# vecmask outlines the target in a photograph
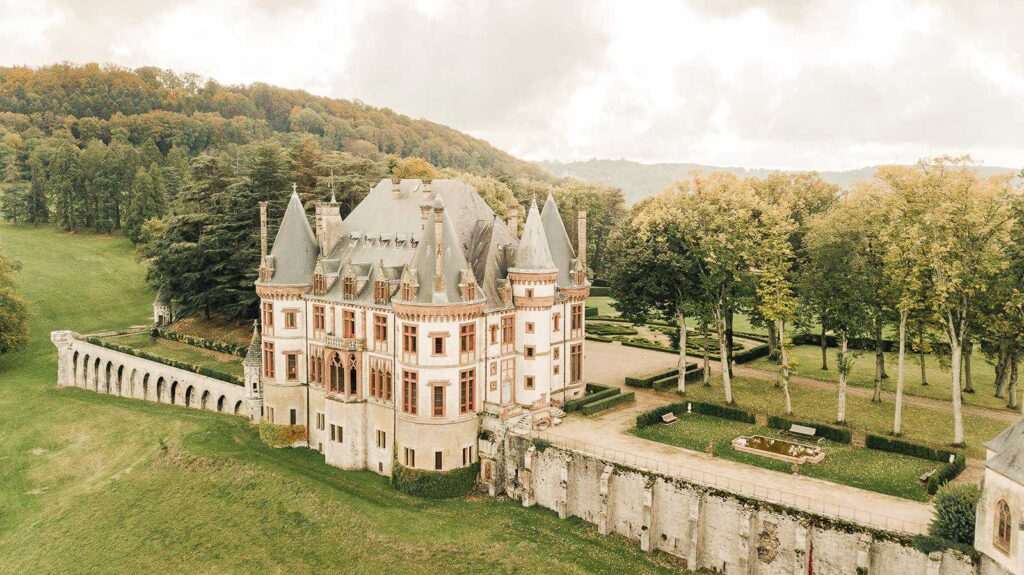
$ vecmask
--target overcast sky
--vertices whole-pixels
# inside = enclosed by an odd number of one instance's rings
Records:
[[[505,2],[425,0],[417,2],[241,1],[99,0],[0,0],[0,64],[37,66],[59,61],[112,63],[132,67],[151,65],[212,77],[223,83],[265,82],[334,97],[351,98],[450,125],[526,159],[618,158],[780,168],[841,169],[880,163],[906,162],[941,153],[968,153],[985,165],[1024,166],[1024,2],[789,1],[617,2],[548,0]]]

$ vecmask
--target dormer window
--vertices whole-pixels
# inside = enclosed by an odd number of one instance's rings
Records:
[[[463,291],[463,299],[467,301],[475,300],[477,296],[476,293],[476,286],[474,282],[469,282],[464,285]]]
[[[407,283],[403,283],[401,287],[401,296],[403,300],[410,300],[414,299],[414,291],[411,284]]]
[[[314,274],[313,283],[313,288],[314,294],[319,295],[323,295],[326,291],[326,279],[323,274],[318,272]]]
[[[578,270],[574,272],[574,280],[577,285],[582,285],[586,283],[586,272],[583,270]]]
[[[346,299],[355,299],[355,278],[351,277],[344,277],[343,280],[343,297]]]
[[[386,304],[389,298],[390,292],[389,286],[387,280],[376,280],[374,283],[374,298],[376,304]]]

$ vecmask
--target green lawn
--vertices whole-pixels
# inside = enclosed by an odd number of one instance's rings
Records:
[[[917,480],[924,473],[940,466],[935,462],[902,455],[861,448],[825,441],[826,458],[820,463],[800,465],[800,474],[900,497],[921,501],[928,500],[926,487]],[[783,472],[792,472],[792,464],[735,450],[731,446],[732,439],[741,435],[781,436],[777,430],[735,421],[698,414],[688,414],[672,425],[657,424],[633,430],[633,434],[643,438],[707,453],[709,445],[713,445],[713,453],[719,457]]]
[[[586,303],[587,307],[596,307],[600,316],[618,317],[620,314],[613,306],[615,299],[608,296],[594,296],[587,299]],[[738,332],[766,335],[767,331],[765,328],[753,326],[745,315],[737,314],[734,318],[733,329]],[[695,319],[691,318],[687,320],[688,331],[694,331],[699,330],[699,325]]]
[[[903,415],[905,440],[942,446],[951,442],[953,422],[949,412],[905,404]],[[780,415],[784,414],[784,398],[781,388],[777,388],[769,381],[738,377],[733,380],[734,398],[738,406],[753,412]],[[881,434],[887,434],[892,428],[893,406],[890,402],[879,404],[869,402],[871,398],[861,398],[847,395],[847,423],[852,429]],[[837,415],[837,391],[816,389],[793,385],[791,389],[795,417],[826,423],[834,422]],[[983,459],[985,454],[983,444],[1007,427],[1009,423],[995,418],[965,414],[964,421],[968,457]],[[687,386],[687,399],[720,403],[725,400],[718,375],[712,377],[712,385],[691,384]]]
[[[128,335],[110,336],[103,339],[107,341],[147,352],[161,357],[184,362],[193,365],[212,369],[243,378],[243,369],[240,357],[214,351],[167,339],[151,337],[147,331]]]
[[[259,443],[256,431],[240,418],[55,387],[55,351],[47,338],[51,329],[68,328],[84,333],[148,322],[152,294],[143,285],[144,271],[129,244],[121,238],[63,234],[48,228],[33,229],[0,224],[0,249],[25,264],[17,279],[32,308],[32,341],[26,350],[0,357],[0,567],[0,573],[434,573],[671,573],[679,570],[660,554],[646,554],[622,538],[598,536],[596,529],[579,521],[561,521],[554,513],[487,498],[434,502],[414,499],[391,490],[387,480],[367,472],[346,472],[324,465],[321,457],[307,450],[272,450]]]
[[[905,363],[905,394],[934,398],[946,401],[950,400],[951,371],[947,367],[941,367],[937,357],[926,353],[927,386],[922,386],[920,366],[917,355],[908,353]],[[972,380],[976,392],[963,394],[964,403],[996,408],[1006,408],[1006,400],[994,397],[994,366],[986,362],[982,353],[976,350],[972,358]],[[838,372],[836,368],[837,349],[828,349],[829,370],[822,371],[820,346],[804,345],[790,348],[794,372],[804,376],[827,381],[838,381]],[[851,386],[874,388],[875,359],[874,352],[861,351],[856,354],[848,381]],[[884,390],[895,391],[898,357],[896,353],[885,353],[885,366],[889,377],[881,382]],[[766,357],[748,364],[752,367],[772,370],[776,369],[774,362]]]

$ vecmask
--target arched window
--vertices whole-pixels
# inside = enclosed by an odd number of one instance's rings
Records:
[[[331,392],[341,392],[343,384],[343,371],[340,354],[334,353],[332,356],[330,366],[330,377],[329,388]]]
[[[996,522],[996,527],[994,545],[1004,551],[1009,551],[1010,546],[1012,518],[1009,506],[1005,500],[999,500],[996,505],[996,512],[995,516]]]
[[[349,394],[353,395],[357,395],[357,384],[358,386],[357,377],[356,361],[354,355],[350,355],[349,358]]]

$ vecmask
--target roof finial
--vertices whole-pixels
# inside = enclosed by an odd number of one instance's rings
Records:
[[[297,192],[297,184],[294,182],[293,181],[292,188],[293,194],[296,194]]]
[[[332,167],[330,170],[329,184],[329,188],[331,192],[331,198],[330,202],[333,204],[337,203],[335,193],[335,177],[334,172]]]

